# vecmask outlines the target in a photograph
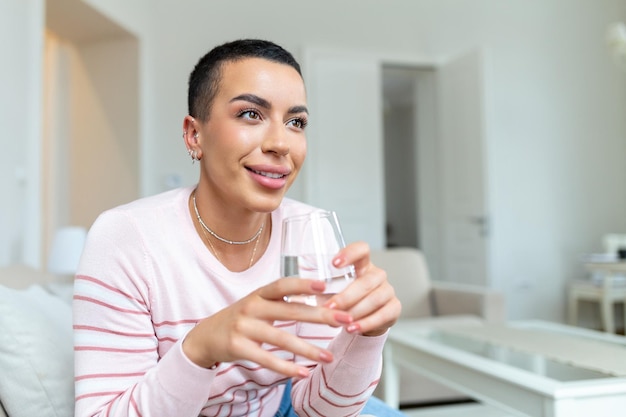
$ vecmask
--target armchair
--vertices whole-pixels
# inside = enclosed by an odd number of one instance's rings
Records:
[[[442,326],[463,324],[478,324],[486,322],[501,322],[505,320],[505,307],[503,294],[490,289],[473,285],[431,280],[424,255],[418,249],[406,247],[396,247],[371,252],[372,262],[386,271],[390,282],[394,287],[403,307],[400,320],[406,323],[410,322],[416,326],[431,325]],[[423,376],[407,370],[401,370],[399,399],[401,405],[411,405],[453,401],[465,399],[464,395]],[[385,381],[382,379],[375,394],[382,397]]]

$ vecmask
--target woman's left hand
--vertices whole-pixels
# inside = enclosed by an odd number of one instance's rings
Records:
[[[394,289],[389,282],[385,271],[371,263],[369,246],[364,242],[356,242],[343,249],[334,257],[333,262],[336,268],[353,264],[355,268],[357,278],[344,290],[331,298],[325,303],[326,307],[348,312],[352,317],[354,321],[345,327],[349,333],[360,333],[367,336],[376,336],[385,333],[397,320],[401,311],[401,304],[395,293]]]

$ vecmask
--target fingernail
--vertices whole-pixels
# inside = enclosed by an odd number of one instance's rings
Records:
[[[329,309],[335,309],[337,306],[336,302],[332,301],[330,302],[326,302],[324,306]]]
[[[325,288],[325,283],[322,281],[313,281],[311,285],[311,289],[312,289],[315,291],[323,291]]]
[[[333,258],[332,264],[336,267],[340,266],[343,260],[342,257],[338,257],[334,259]]]
[[[343,324],[348,324],[352,323],[353,319],[349,314],[341,312],[337,312],[334,316],[335,320]]]
[[[360,330],[360,325],[359,327],[358,323],[353,323],[355,324],[352,324],[347,327],[347,331],[350,333],[356,332],[356,331]]]
[[[300,368],[298,371],[298,375],[304,378],[308,377],[309,373],[308,369],[306,368]]]
[[[332,354],[328,352],[322,351],[319,355],[320,360],[321,360],[325,362],[332,362],[333,358]]]

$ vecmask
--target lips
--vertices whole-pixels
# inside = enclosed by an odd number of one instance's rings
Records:
[[[269,165],[257,165],[253,166],[246,166],[246,168],[251,175],[251,177],[256,183],[265,188],[275,190],[281,189],[286,186],[288,181],[287,178],[291,174],[291,170],[289,167]]]
[[[286,176],[286,174],[284,174],[277,172],[272,172],[256,170],[251,168],[247,168],[251,171],[259,175],[261,175],[269,178],[276,179],[282,178]]]

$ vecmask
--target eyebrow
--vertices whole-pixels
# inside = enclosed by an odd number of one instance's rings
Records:
[[[246,101],[257,105],[266,109],[271,109],[272,106],[270,102],[263,98],[253,94],[241,94],[231,99],[230,102],[241,101]],[[299,105],[288,108],[288,114],[302,113],[303,112],[308,114],[308,110],[306,106],[302,105]]]

